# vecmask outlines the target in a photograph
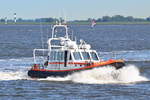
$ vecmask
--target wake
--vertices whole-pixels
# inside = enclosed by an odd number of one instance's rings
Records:
[[[0,72],[0,80],[3,81],[16,80],[24,80],[29,79],[27,75],[24,71],[14,71],[16,72],[12,71],[2,71],[4,72]]]
[[[117,70],[114,68],[109,66],[104,68],[105,67],[101,68],[97,68],[90,70],[83,71],[74,73],[75,74],[69,75],[68,76],[61,78],[63,77],[49,77],[45,79],[37,79],[39,80],[56,81],[71,81],[75,83],[93,84],[127,84],[141,82],[145,81],[149,81],[150,80],[145,77],[140,75],[140,71],[139,70],[136,66],[132,65],[127,65],[129,66],[126,66],[118,70]]]
[[[15,71],[11,70],[3,71],[1,69],[0,74],[0,81],[8,80],[6,81],[13,80],[27,80],[48,81],[70,81],[76,83],[93,84],[127,84],[141,82],[145,81],[149,81],[149,79],[141,75],[139,70],[136,66],[132,65],[128,65],[118,70],[110,66],[98,68],[83,71],[74,73],[65,77],[50,77],[43,79],[33,79],[27,76],[27,70],[21,70]]]

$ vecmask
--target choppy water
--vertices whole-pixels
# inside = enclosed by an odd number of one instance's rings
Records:
[[[32,54],[32,48],[42,48],[41,38],[46,44],[46,40],[51,34],[50,25],[0,25],[0,100],[25,100],[29,99],[38,100],[73,100],[98,100],[102,99],[107,100],[146,100],[150,99],[150,80],[150,42],[150,25],[101,25],[91,28],[87,25],[75,25],[69,26],[74,30],[74,34],[80,39],[81,38],[85,40],[92,45],[92,47],[98,51],[102,59],[106,60],[110,58],[119,58],[127,60],[127,66],[119,70],[115,70],[115,69],[108,66],[107,68],[99,68],[81,72],[75,73],[66,77],[49,77],[45,79],[32,79],[27,76],[27,71],[33,63]]]

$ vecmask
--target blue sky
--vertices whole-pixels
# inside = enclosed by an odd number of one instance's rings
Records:
[[[63,17],[66,16],[67,20],[81,19],[94,18],[98,18],[106,15],[110,16],[117,15],[132,16],[140,18],[146,17],[150,16],[150,0],[0,0],[0,18],[4,17],[13,18],[13,13],[17,13],[17,17],[25,18],[28,19],[44,17],[57,17],[57,18],[61,16]]]

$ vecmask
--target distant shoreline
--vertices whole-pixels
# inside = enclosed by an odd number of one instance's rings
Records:
[[[97,22],[97,25],[135,25],[139,24],[140,25],[144,24],[145,25],[150,24],[150,22]],[[4,22],[0,22],[0,25],[41,25],[39,24],[45,25],[49,25],[54,24],[56,23],[41,22],[42,23],[34,22],[24,22],[10,23],[5,24]],[[92,23],[88,22],[69,22],[66,24],[70,25],[68,24],[75,25],[89,25]]]

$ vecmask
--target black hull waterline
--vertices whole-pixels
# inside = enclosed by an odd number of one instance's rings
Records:
[[[74,72],[76,71],[69,71],[57,72],[43,71],[39,71],[29,70],[28,73],[29,76],[33,78],[41,78],[54,77],[64,77],[68,75],[73,73]]]
[[[47,71],[33,70],[32,69],[28,71],[28,76],[32,77],[33,78],[40,78],[55,77],[64,77],[71,74],[75,72],[78,72],[91,69],[95,68],[95,67],[92,68],[84,69],[80,70],[68,71]],[[109,64],[112,66],[116,68],[117,69],[119,69],[125,66],[125,63],[112,63],[114,64]],[[101,67],[105,67],[103,66],[98,66]],[[96,69],[97,68],[99,67],[96,67]]]

